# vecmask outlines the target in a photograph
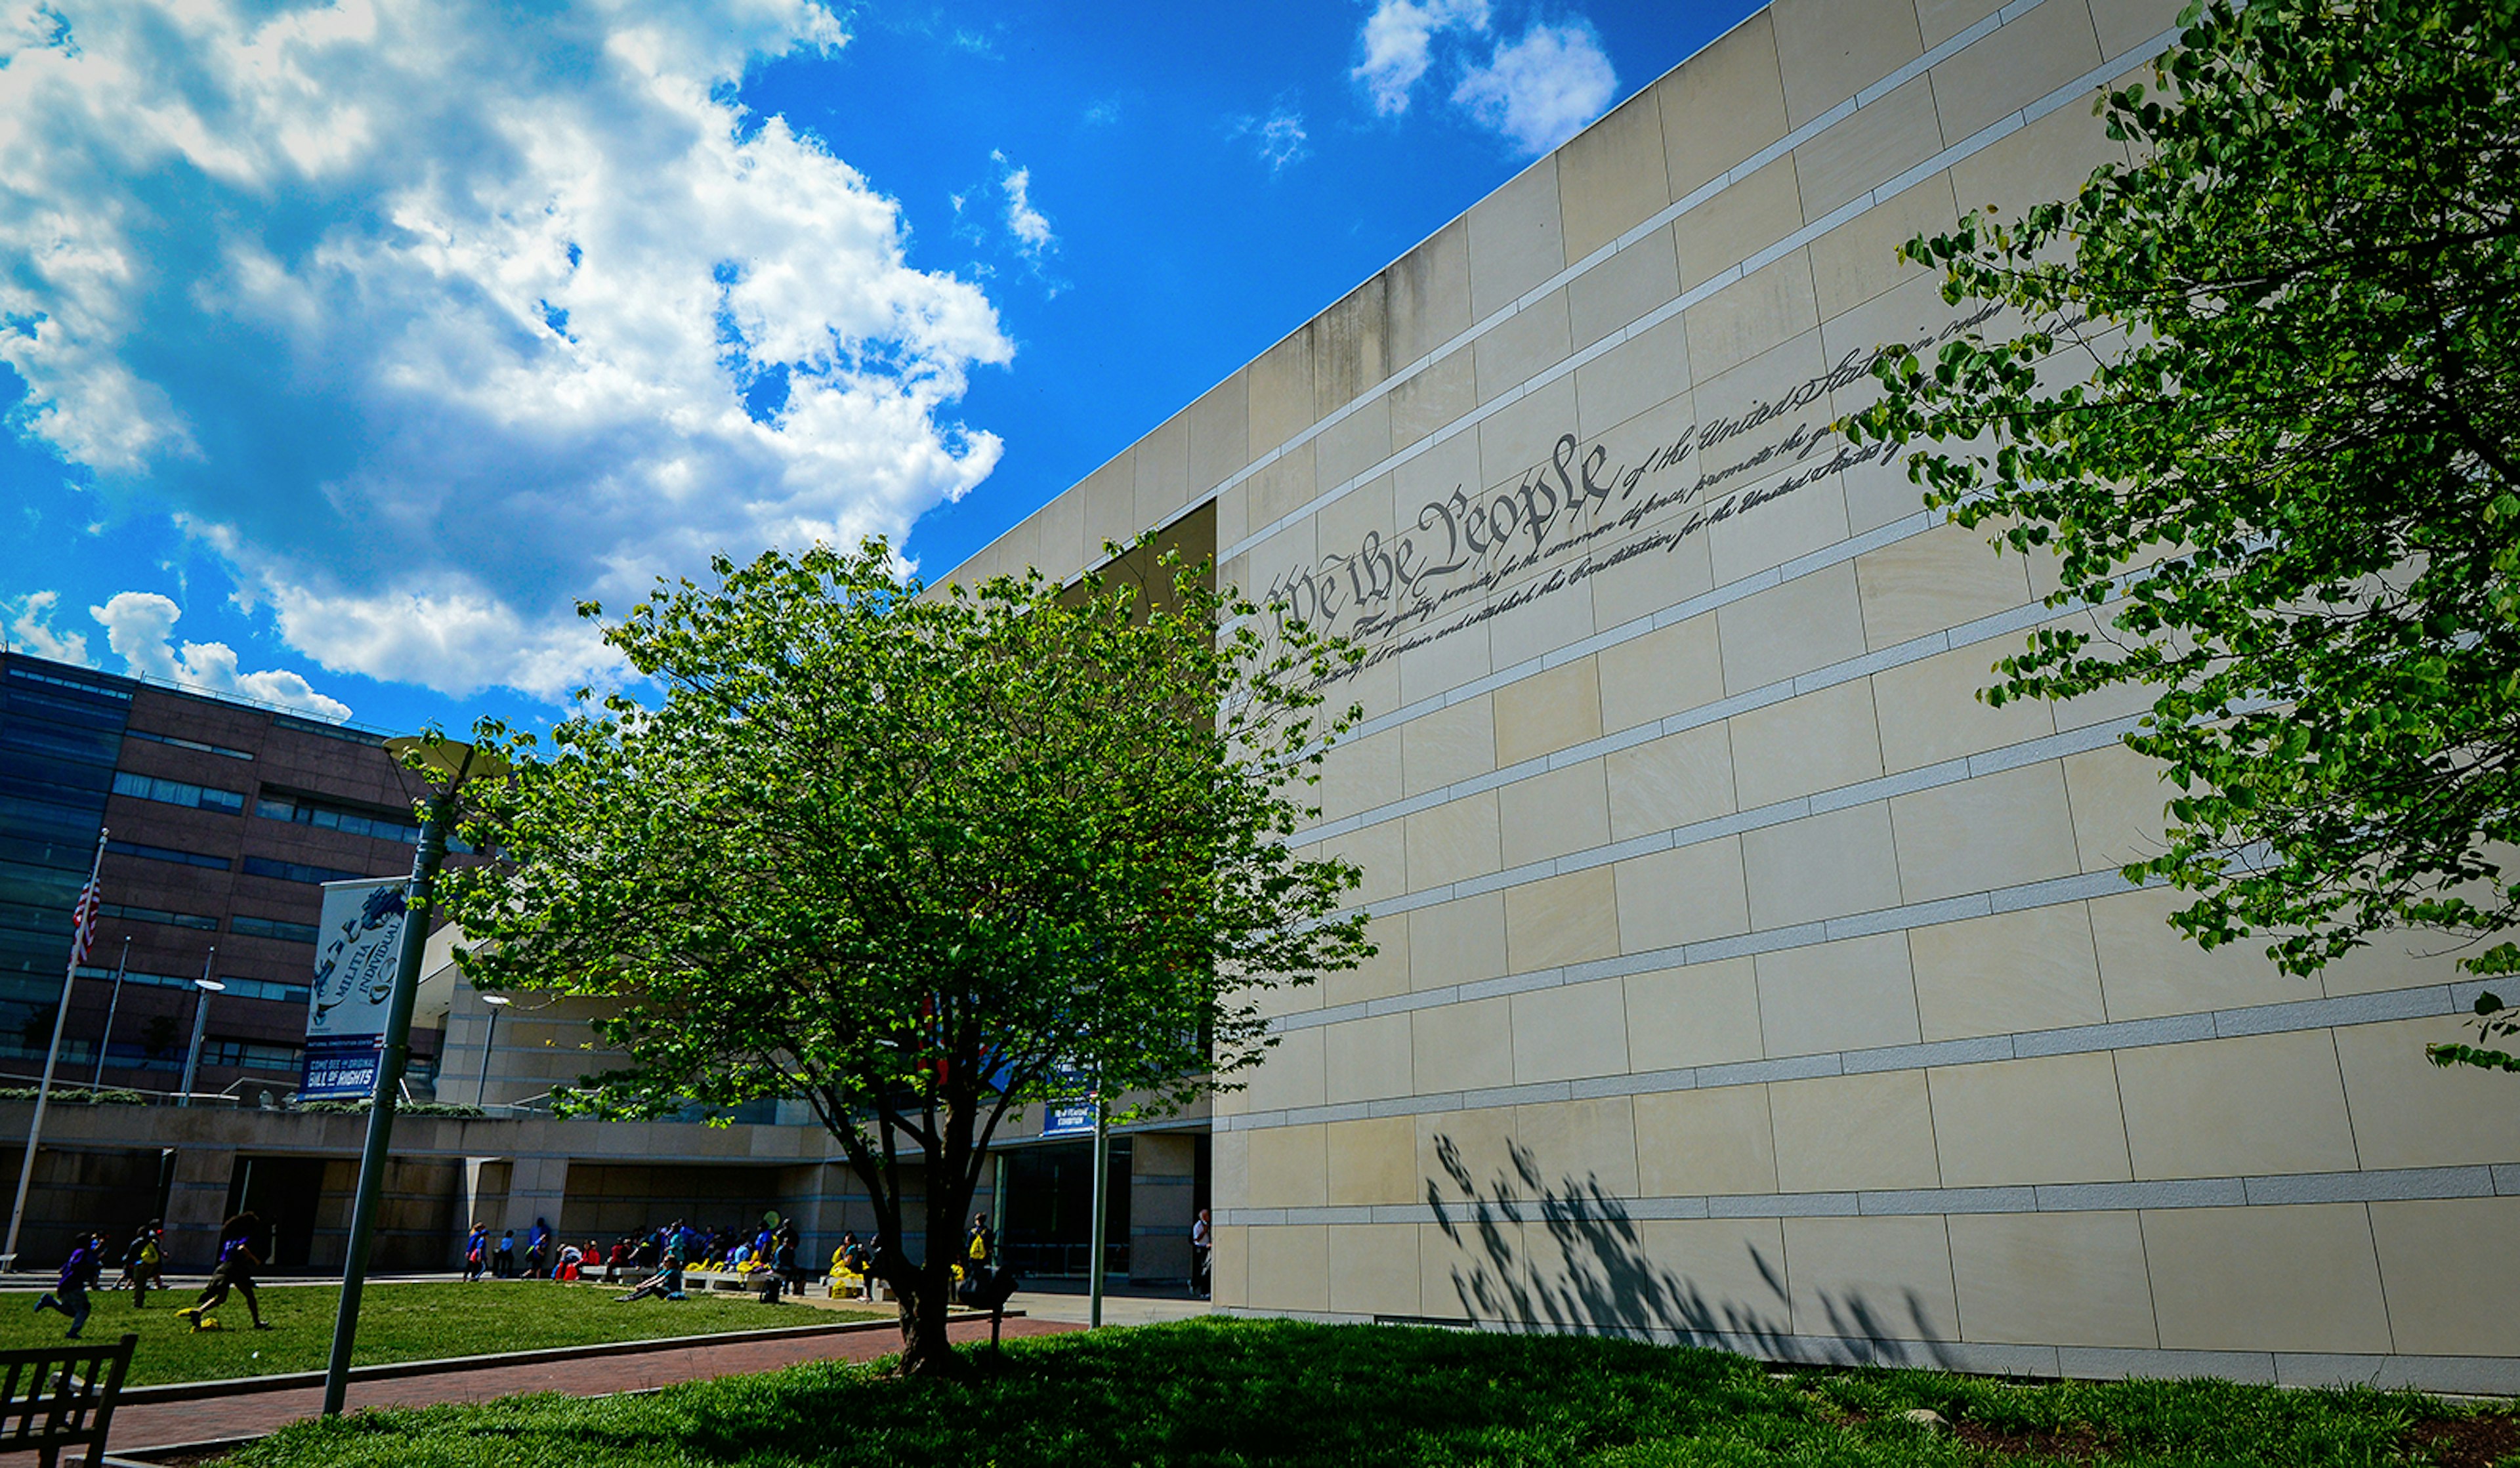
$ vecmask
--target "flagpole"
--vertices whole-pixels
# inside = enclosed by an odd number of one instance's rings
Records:
[[[85,955],[85,933],[75,917],[73,942],[43,1074],[38,1090],[5,1244],[0,1246],[0,1269],[16,1269],[18,1247],[49,1093],[58,1060],[78,964]],[[82,901],[96,891],[109,831],[101,827],[88,885],[82,892]]]

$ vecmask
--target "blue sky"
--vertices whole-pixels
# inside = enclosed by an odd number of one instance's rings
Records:
[[[569,607],[581,597],[625,603],[655,574],[699,574],[708,556],[884,532],[930,573],[946,570],[1583,125],[1740,19],[1749,1],[1347,0],[1257,6],[814,5],[807,0],[713,0],[508,9],[454,0],[151,4],[0,4],[0,617],[13,645],[403,728],[488,712],[535,725],[568,688],[619,676]]]

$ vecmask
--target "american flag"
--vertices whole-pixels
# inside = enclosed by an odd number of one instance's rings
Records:
[[[73,913],[74,937],[71,963],[73,967],[83,963],[91,948],[101,908],[100,876],[92,875],[78,897]]]

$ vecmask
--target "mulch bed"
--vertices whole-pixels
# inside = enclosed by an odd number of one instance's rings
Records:
[[[2433,1419],[2417,1422],[2408,1429],[2407,1446],[2441,1468],[2488,1468],[2506,1457],[2520,1454],[2520,1413],[2493,1412],[2460,1417]]]
[[[2078,1461],[2095,1458],[2108,1443],[2097,1430],[2086,1424],[2066,1430],[2049,1429],[2024,1433],[2007,1431],[1964,1418],[1952,1424],[1950,1430],[1957,1439],[1979,1450],[2005,1455],[2042,1457]]]

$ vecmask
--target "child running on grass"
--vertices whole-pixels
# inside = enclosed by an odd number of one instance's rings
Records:
[[[153,1220],[138,1230],[126,1248],[123,1257],[123,1271],[116,1288],[126,1285],[133,1291],[135,1309],[145,1308],[146,1296],[152,1283],[162,1283],[162,1258],[159,1240],[161,1231],[160,1221]]]
[[[176,1314],[190,1318],[194,1332],[202,1331],[207,1311],[224,1302],[232,1288],[245,1298],[255,1329],[272,1328],[261,1318],[251,1273],[261,1261],[253,1251],[252,1242],[262,1226],[258,1216],[248,1210],[234,1217],[222,1226],[220,1259],[197,1304],[179,1310]]]
[[[88,1291],[101,1274],[104,1241],[101,1234],[89,1233],[79,1238],[62,1268],[55,1291],[40,1296],[33,1307],[37,1314],[51,1309],[68,1315],[71,1321],[66,1338],[78,1339],[91,1312]]]

